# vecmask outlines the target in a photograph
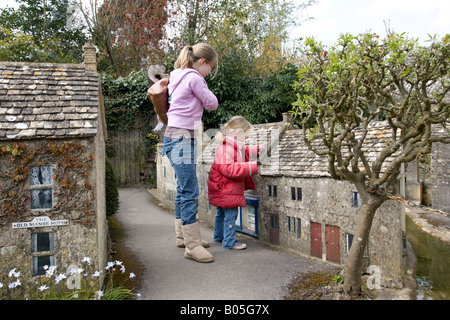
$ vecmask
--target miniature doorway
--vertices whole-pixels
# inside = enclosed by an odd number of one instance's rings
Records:
[[[322,259],[322,237],[321,224],[319,223],[311,222],[311,256],[317,257]]]
[[[326,228],[326,259],[331,262],[340,263],[340,235],[339,227],[327,225]]]
[[[271,243],[279,245],[280,244],[279,235],[279,215],[277,214],[271,214],[270,217],[270,241]]]

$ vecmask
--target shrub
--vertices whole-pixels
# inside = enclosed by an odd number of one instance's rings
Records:
[[[110,216],[114,214],[118,211],[120,205],[119,202],[118,181],[113,168],[109,159],[106,157],[105,166],[106,175],[105,173],[106,196],[106,216]]]

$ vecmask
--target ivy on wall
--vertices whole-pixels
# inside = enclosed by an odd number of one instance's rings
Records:
[[[135,125],[136,118],[139,114],[145,123],[149,122],[155,114],[154,109],[147,96],[147,91],[149,84],[145,72],[131,72],[129,76],[125,78],[121,77],[115,79],[110,75],[104,75],[102,78],[102,89],[104,97],[105,112],[108,134],[111,136],[116,136],[118,131],[123,130],[127,130]]]
[[[20,221],[27,221],[44,214],[51,218],[56,217],[87,225],[95,223],[96,212],[94,203],[95,193],[93,182],[89,179],[93,166],[94,156],[87,146],[79,143],[53,142],[39,143],[35,144],[16,142],[12,144],[0,144],[0,226],[9,223]],[[42,210],[32,210],[30,204],[31,199],[30,192],[30,169],[43,166],[52,166],[52,205],[50,209]]]

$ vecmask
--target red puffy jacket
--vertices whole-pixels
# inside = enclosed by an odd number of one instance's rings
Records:
[[[210,204],[216,207],[229,208],[242,207],[246,207],[246,200],[244,194],[244,190],[257,189],[252,176],[258,173],[257,161],[249,161],[250,156],[254,157],[258,156],[259,146],[247,146],[239,147],[237,143],[226,137],[224,142],[219,144],[216,150],[216,154],[209,174],[208,187],[208,194]]]

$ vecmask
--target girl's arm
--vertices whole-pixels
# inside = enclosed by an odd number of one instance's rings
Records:
[[[245,146],[245,157],[246,161],[249,161],[251,159],[256,159],[260,154],[261,150],[265,148],[265,146],[261,146],[258,145],[254,146]]]
[[[194,73],[193,80],[190,84],[192,90],[194,94],[202,103],[204,108],[208,110],[215,111],[218,107],[218,100],[212,91],[210,91],[205,80],[198,75]]]
[[[252,161],[250,162],[238,163],[226,164],[222,164],[218,165],[218,170],[226,177],[230,179],[234,179],[239,180],[256,175],[258,172],[257,161]]]

